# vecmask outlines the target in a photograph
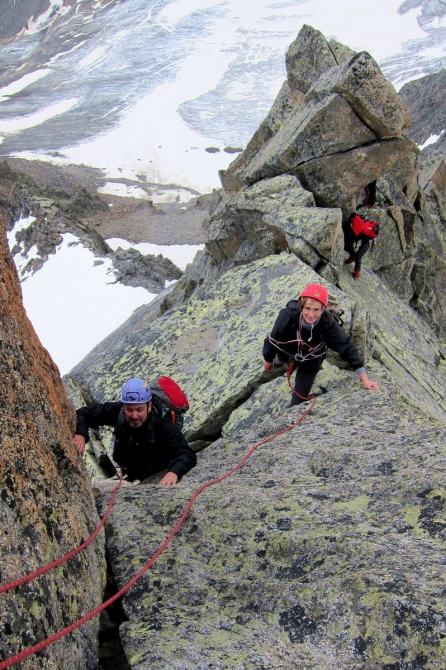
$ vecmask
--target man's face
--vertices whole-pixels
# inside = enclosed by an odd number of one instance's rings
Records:
[[[125,418],[132,428],[139,428],[144,422],[147,418],[152,406],[152,402],[147,403],[139,404],[123,404]]]

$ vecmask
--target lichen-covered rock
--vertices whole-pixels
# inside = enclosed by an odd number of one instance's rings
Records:
[[[308,25],[304,25],[301,29],[296,39],[289,47],[286,56],[286,64],[288,81],[291,89],[306,93],[313,83],[328,69],[337,64],[332,51],[325,37],[318,31]]]
[[[227,272],[214,284],[198,289],[185,306],[169,312],[152,324],[140,323],[137,329],[107,354],[102,354],[94,361],[91,356],[87,365],[76,366],[70,375],[89,387],[96,401],[117,397],[120,386],[129,376],[151,377],[168,373],[180,383],[188,395],[191,409],[186,416],[186,432],[191,440],[215,438],[235,407],[252,394],[253,389],[265,382],[265,375],[261,362],[261,351],[264,337],[271,327],[280,308],[306,284],[319,279],[318,275],[293,255],[275,255]],[[352,305],[343,297],[347,329],[351,320]],[[335,287],[329,288],[336,294]]]
[[[391,374],[395,382],[394,395],[422,411],[427,415],[444,421],[446,408],[446,378],[444,372],[444,362],[446,358],[446,350],[444,340],[439,340],[430,327],[410,307],[405,304],[372,273],[362,270],[363,281],[352,281],[347,271],[339,275],[339,287],[347,293],[352,302],[365,308],[372,323],[371,330],[375,338],[373,342],[373,358],[381,363]]]
[[[291,176],[283,176],[272,179],[264,180],[250,188],[242,191],[220,208],[211,216],[209,226],[209,237],[205,245],[207,250],[218,263],[235,258],[239,252],[239,264],[257,258],[283,251],[288,247],[283,232],[277,232],[283,223],[296,221],[296,208],[314,205],[313,195],[303,189],[296,178]],[[244,260],[239,249],[248,242],[253,244]]]
[[[68,400],[56,366],[40,343],[24,311],[18,278],[6,241],[4,222],[0,219],[0,370],[3,390],[0,406],[0,469],[1,583],[5,584],[62,556],[81,544],[93,531],[98,522],[88,475],[73,442],[74,412]],[[0,596],[0,659],[5,659],[49,637],[101,603],[105,576],[103,539],[99,537],[84,553],[45,575]],[[93,620],[80,630],[50,646],[47,650],[22,662],[21,667],[28,670],[66,670],[94,670],[97,665],[97,620]]]
[[[366,51],[357,54],[349,61],[342,65],[338,65],[325,72],[314,84],[306,96],[306,100],[321,99],[334,92],[342,96],[350,105],[359,118],[380,138],[398,135],[406,126],[410,125],[410,114],[408,109],[396,92],[393,86],[383,75],[379,67],[372,57]]]
[[[134,375],[147,378],[169,373],[183,386],[189,398],[191,409],[186,418],[186,427],[190,440],[215,438],[233,410],[266,380],[261,363],[261,350],[264,337],[270,330],[280,308],[309,282],[321,280],[319,276],[295,256],[286,253],[271,256],[231,270],[220,276],[217,282],[198,288],[186,304],[169,312],[153,323],[141,323],[111,350],[76,366],[70,375],[89,387],[96,401],[116,398],[122,383]],[[372,352],[390,369],[402,375],[401,395],[431,416],[446,418],[446,381],[437,367],[437,361],[446,355],[432,331],[411,308],[403,304],[371,273],[367,273],[364,282],[354,282],[346,266],[339,275],[339,284],[346,294],[343,298],[347,332],[355,334],[356,304],[370,315],[369,335],[362,335],[358,344],[368,359]],[[417,333],[417,346],[415,350],[411,337],[412,332]],[[368,323],[359,310],[358,315],[361,324]],[[336,287],[327,285],[331,293],[338,295]],[[370,349],[362,349],[365,342]]]
[[[423,315],[434,330],[444,334],[445,328],[445,322],[443,302],[443,298],[446,287],[446,266],[445,255],[439,255],[433,252],[433,249],[421,243],[417,251],[417,255],[416,272],[412,272],[412,285],[414,289],[414,293],[411,300],[411,304]]]
[[[328,43],[338,65],[350,61],[353,56],[357,53],[352,49],[334,39],[330,39]]]
[[[299,165],[328,154],[340,153],[376,140],[376,135],[361,122],[348,103],[336,94],[328,96],[321,101],[308,105],[285,121],[270,140],[244,167],[237,169],[233,166],[231,171],[241,184],[251,185],[265,178],[279,175],[294,169]]]
[[[440,670],[444,667],[445,602],[446,582],[442,563],[446,540],[446,492],[443,485],[445,424],[433,421],[392,398],[391,386],[383,393],[361,391],[347,372],[332,390],[320,397],[313,412],[298,427],[288,430],[301,411],[281,408],[282,378],[263,386],[233,415],[223,437],[199,455],[198,466],[172,491],[151,485],[128,488],[119,493],[108,532],[111,561],[119,586],[127,582],[154,554],[170,532],[195,488],[230,471],[253,447],[279,431],[288,431],[260,446],[237,472],[220,484],[208,488],[196,500],[182,528],[151,569],[124,598],[123,606],[129,620],[121,626],[121,638],[133,670],[194,670],[198,668],[291,670],[295,668],[333,670],[371,670],[405,666]]]
[[[338,154],[330,155],[310,161],[296,168],[294,172],[305,188],[313,193],[319,206],[330,207],[337,207],[341,206],[366,185],[376,180],[390,169],[396,161],[411,154],[418,155],[419,149],[409,138],[385,140]]]
[[[270,226],[284,232],[289,249],[299,258],[312,267],[319,265],[322,259],[330,262],[334,265],[341,265],[344,258],[343,246],[344,242],[342,228],[342,214],[339,209],[327,208],[302,208],[296,207],[290,217],[282,217],[275,223]]]

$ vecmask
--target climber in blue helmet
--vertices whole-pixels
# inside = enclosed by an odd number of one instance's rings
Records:
[[[196,455],[189,446],[179,428],[173,423],[169,413],[162,417],[153,403],[151,389],[141,378],[131,378],[122,388],[120,402],[97,403],[89,407],[83,407],[77,410],[77,424],[74,442],[79,452],[83,455],[85,446],[89,439],[89,429],[96,429],[104,425],[113,426],[115,435],[113,458],[117,464],[123,468],[130,481],[141,480],[164,470],[168,470],[161,480],[159,485],[175,485],[182,476],[196,465]]]

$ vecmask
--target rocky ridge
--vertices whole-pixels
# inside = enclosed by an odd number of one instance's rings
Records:
[[[74,405],[117,398],[121,384],[131,376],[172,375],[187,392],[191,407],[184,430],[198,453],[198,466],[171,491],[156,487],[159,476],[120,491],[106,532],[110,564],[118,586],[122,586],[163,542],[195,489],[229,471],[255,445],[294,423],[303,408],[287,408],[289,389],[282,368],[268,374],[261,366],[261,345],[280,308],[308,282],[322,282],[339,300],[344,312],[344,328],[365,356],[370,375],[380,383],[381,393],[360,390],[356,376],[330,355],[316,381],[317,405],[301,425],[260,446],[237,474],[200,495],[180,532],[149,573],[122,600],[128,621],[121,625],[121,637],[130,666],[138,670],[216,668],[288,670],[295,667],[334,670],[443,670],[446,638],[444,556],[446,494],[443,484],[446,407],[446,353],[442,304],[445,262],[445,237],[437,199],[430,200],[418,179],[419,148],[403,131],[409,127],[409,112],[368,54],[357,54],[306,26],[287,53],[287,78],[272,109],[245,150],[221,177],[223,188],[212,196],[207,245],[174,288],[164,292],[91,352],[64,380]],[[361,201],[365,187],[376,180],[377,202],[367,214],[380,222],[380,236],[375,254],[367,254],[360,281],[354,281],[343,261],[342,222]],[[101,510],[108,500],[110,484],[102,479],[111,462],[110,433],[94,434],[88,460]]]

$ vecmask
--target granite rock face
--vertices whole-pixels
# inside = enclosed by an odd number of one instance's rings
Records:
[[[446,349],[420,316],[393,294],[373,272],[364,269],[365,281],[355,282],[345,267],[339,274],[337,287],[322,280],[344,309],[345,329],[365,355],[370,377],[378,381],[382,392],[363,391],[354,372],[342,369],[335,357],[328,357],[313,389],[321,394],[313,411],[294,429],[289,428],[307,406],[288,408],[290,390],[282,368],[266,374],[261,365],[261,345],[279,309],[302,285],[322,278],[293,254],[284,252],[227,270],[218,280],[195,291],[187,303],[152,321],[141,316],[129,334],[107,352],[106,348],[72,371],[72,377],[100,401],[118,396],[120,384],[130,375],[172,374],[188,394],[191,407],[185,426],[188,439],[200,449],[197,466],[173,489],[158,488],[159,475],[119,492],[106,532],[110,563],[120,588],[150,559],[169,534],[196,488],[229,472],[258,443],[280,431],[287,431],[257,448],[238,472],[200,494],[179,533],[154,565],[122,600],[128,621],[120,626],[120,635],[130,666],[138,670],[214,668],[277,668],[376,669],[408,666],[442,670],[446,627],[443,560],[446,538],[446,495],[442,482],[445,459],[446,409]],[[110,485],[95,483],[101,512],[109,499]]]
[[[209,220],[209,238],[206,249],[164,303],[166,309],[188,298],[196,286],[215,279],[230,267],[288,249],[328,280],[335,283],[344,259],[342,229],[353,211],[382,224],[375,255],[365,255],[364,265],[375,272],[397,296],[416,309],[437,332],[446,334],[446,323],[441,306],[446,277],[444,273],[444,253],[446,241],[446,171],[440,138],[435,146],[435,158],[420,159],[420,151],[414,140],[419,141],[422,124],[419,88],[407,89],[403,100],[384,77],[373,59],[365,52],[357,54],[340,44],[326,41],[319,32],[305,25],[287,53],[287,77],[271,110],[245,149],[221,175],[223,189],[215,194]],[[377,190],[371,209],[362,209],[372,186]],[[414,108],[416,126],[411,133],[409,105]],[[426,77],[427,94],[434,97],[434,82]],[[299,188],[306,194],[302,202]],[[438,126],[442,107],[436,117]]]
[[[24,311],[17,274],[7,246],[4,221],[0,219],[0,310],[0,367],[3,389],[0,407],[0,455],[1,583],[5,584],[53,561],[78,546],[92,533],[98,522],[89,479],[83,463],[73,444],[72,435],[75,416],[56,367],[47,352],[41,345]],[[77,557],[45,575],[0,596],[0,616],[1,660],[5,659],[49,637],[101,603],[105,578],[105,568],[103,536],[99,536],[93,544]],[[94,620],[79,630],[52,645],[40,654],[22,662],[20,667],[32,670],[95,669],[97,664],[97,638],[98,622]]]
[[[315,409],[302,424],[258,448],[238,472],[218,486],[207,489],[197,499],[182,528],[163,555],[122,602],[129,620],[121,626],[121,637],[131,667],[140,670],[215,668],[289,670],[293,668],[339,670],[420,667],[439,670],[444,667],[444,637],[446,624],[444,602],[445,491],[443,485],[445,425],[409,410],[388,395],[354,391],[350,379],[344,379],[318,401]],[[152,485],[127,488],[120,493],[108,532],[108,547],[118,584],[124,584],[163,543],[196,487],[229,471],[255,445],[274,432],[289,428],[297,412],[282,410],[277,402],[285,387],[277,382],[263,386],[235,415],[221,439],[199,454],[199,464],[177,488],[167,491]]]
[[[409,110],[367,52],[348,54],[344,50],[338,62],[334,54],[341,54],[340,45],[331,45],[319,31],[305,25],[287,52],[287,79],[269,115],[247,148],[221,175],[222,185],[227,194],[233,196],[237,191],[262,179],[290,172],[298,175],[305,188],[312,191],[318,205],[335,207],[342,206],[361,189],[386,172],[404,155],[418,154],[418,147],[407,138],[402,144],[395,140],[401,139],[401,131],[410,124]],[[344,156],[355,178],[345,182],[344,190],[338,191],[328,188],[333,182],[333,175],[324,175],[318,160],[341,160]],[[310,179],[307,173],[322,172],[319,180]],[[342,165],[338,167],[337,175],[345,173]],[[356,148],[363,150],[355,154]]]

